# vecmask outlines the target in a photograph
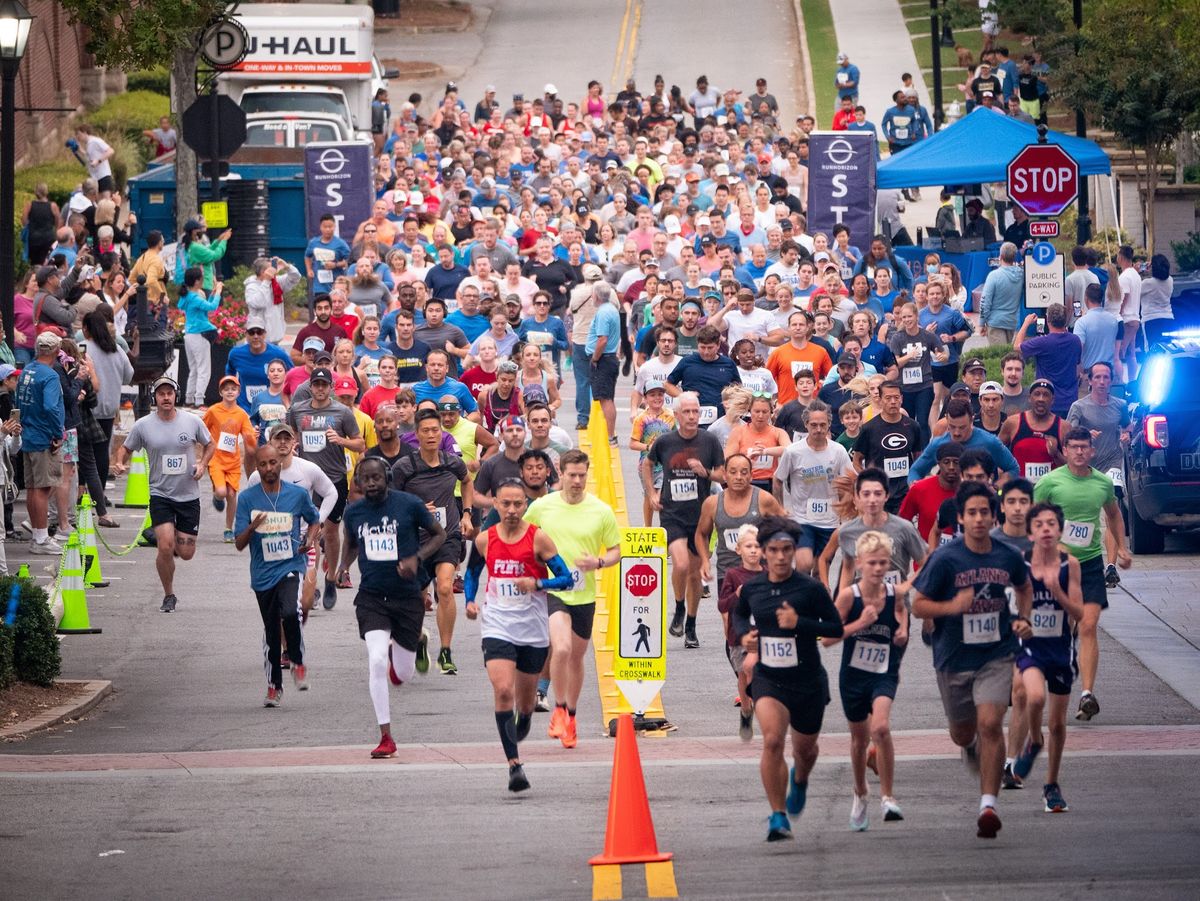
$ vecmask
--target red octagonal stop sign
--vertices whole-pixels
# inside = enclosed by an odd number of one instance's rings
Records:
[[[1079,181],[1078,164],[1062,147],[1052,144],[1031,144],[1022,149],[1010,162],[1007,169],[1008,194],[1011,200],[1031,216],[1058,216],[1075,200],[1078,193]]]
[[[657,572],[647,564],[636,564],[627,571],[625,578],[625,588],[628,593],[636,597],[646,597],[657,591],[659,578]]]

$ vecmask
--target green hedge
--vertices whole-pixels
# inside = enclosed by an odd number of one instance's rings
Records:
[[[127,83],[126,88],[127,92],[143,91],[166,95],[170,94],[170,75],[167,69],[163,68],[137,71],[127,74]]]
[[[33,581],[5,575],[0,580],[0,601],[6,609],[13,584],[21,584],[20,602],[13,634],[13,663],[17,679],[39,685],[49,685],[61,674],[61,653],[55,630],[56,624],[50,611],[46,592]]]
[[[7,688],[15,682],[15,671],[13,657],[14,630],[0,624],[0,690]]]
[[[87,121],[102,131],[114,135],[120,133],[138,143],[143,142],[142,131],[157,126],[159,118],[170,113],[170,98],[160,93],[142,90],[131,90],[110,98],[101,106],[88,115]]]

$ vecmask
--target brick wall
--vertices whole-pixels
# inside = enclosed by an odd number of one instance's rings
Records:
[[[81,103],[81,70],[92,67],[91,57],[84,49],[83,29],[70,26],[66,13],[55,0],[24,0],[29,11],[35,16],[24,57],[17,77],[16,94],[18,108],[37,107],[43,108],[60,107],[78,108]],[[53,144],[62,143],[58,131],[70,114],[53,112],[27,113],[18,112],[16,116],[16,151],[18,162],[34,162],[42,157],[56,154]]]

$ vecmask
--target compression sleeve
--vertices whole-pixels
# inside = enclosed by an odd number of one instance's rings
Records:
[[[567,565],[560,555],[556,554],[553,558],[546,562],[548,567],[553,574],[553,578],[540,580],[540,588],[544,590],[559,591],[570,590],[574,584],[574,580]]]

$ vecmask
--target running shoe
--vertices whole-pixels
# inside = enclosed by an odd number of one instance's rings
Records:
[[[288,653],[285,648],[281,653],[281,668],[285,670],[290,669],[291,665],[290,659]]]
[[[1100,706],[1095,696],[1092,692],[1084,690],[1081,695],[1079,704],[1079,708],[1075,716],[1076,720],[1083,721],[1089,721],[1100,712]]]
[[[619,438],[614,435],[609,437],[609,445],[612,447],[619,447]]]
[[[213,508],[218,512],[224,512],[226,505],[225,500],[219,497],[214,494],[211,499]]]
[[[977,837],[984,838],[994,839],[1002,827],[1000,819],[994,808],[990,807],[984,807],[979,816],[977,822]]]
[[[28,518],[21,521],[19,525],[23,529],[30,534],[34,531],[30,520]]]
[[[739,713],[739,737],[744,741],[751,741],[754,735],[753,722],[753,714]]]
[[[340,589],[352,589],[353,585],[348,570],[343,570],[338,573],[336,587]]]
[[[463,577],[460,575],[456,574],[454,578],[452,589],[454,594],[463,594],[465,589]]]
[[[1012,768],[1013,773],[1017,778],[1022,780],[1028,776],[1032,769],[1035,760],[1042,749],[1042,744],[1035,744],[1027,740],[1025,747],[1017,757]]]
[[[1116,566],[1110,562],[1105,569],[1105,583],[1107,588],[1114,588],[1118,586],[1121,581],[1119,573]]]
[[[58,556],[62,554],[63,546],[52,538],[48,538],[40,542],[36,541],[30,542],[29,549],[29,553],[37,555]]]
[[[768,822],[768,832],[766,842],[773,842],[785,840],[790,840],[793,838],[788,817],[783,811],[775,811],[770,816]]]
[[[547,694],[539,689],[536,694],[535,711],[538,712],[549,712],[550,708],[547,701]]]
[[[1065,800],[1057,783],[1045,784],[1043,792],[1044,806],[1045,812],[1055,813],[1066,812],[1070,810]]]
[[[521,792],[530,789],[530,784],[520,763],[510,765],[509,772],[508,791],[515,793]]]
[[[386,734],[381,737],[379,745],[370,753],[371,758],[376,759],[392,757],[396,752],[397,748],[395,742],[390,734]]]
[[[164,597],[160,608],[160,612],[167,613],[171,613],[175,611],[178,600],[174,594],[169,594]]]
[[[786,801],[787,812],[791,815],[799,815],[804,809],[806,802],[807,782],[801,783],[797,782],[795,776],[795,765],[789,770],[789,789]]]
[[[553,738],[561,738],[565,732],[568,715],[566,708],[562,706],[555,706],[548,726],[547,733],[548,737]]]
[[[452,660],[450,648],[444,646],[439,653],[438,660],[438,664],[441,670],[444,675],[457,675],[457,667]]]
[[[1023,789],[1023,782],[1022,778],[1016,775],[1012,764],[1006,762],[1002,775],[1002,788],[1006,790],[1014,790]]]
[[[235,535],[234,531],[230,529],[226,529],[223,533],[223,542],[227,544],[232,544],[235,540]]]
[[[335,607],[337,600],[336,583],[326,577],[322,598],[322,606],[326,611],[331,610]]]
[[[430,666],[430,660],[428,652],[428,646],[429,636],[427,631],[422,629],[421,635],[418,642],[415,661],[415,668],[418,673],[427,674]]]
[[[881,801],[881,812],[885,821],[890,822],[902,821],[904,818],[900,807],[894,798],[890,797],[884,797]]]
[[[567,749],[574,749],[577,745],[577,732],[576,717],[568,715],[563,733],[560,738],[563,747]]]
[[[853,794],[852,807],[850,817],[850,827],[851,831],[860,832],[867,831],[869,823],[867,800],[867,796],[860,796]]]
[[[669,627],[669,632],[671,636],[681,637],[684,633],[685,615],[682,609],[677,609],[674,615],[671,623]]]
[[[972,741],[970,745],[961,749],[961,754],[962,760],[968,771],[975,775],[979,774],[980,767],[978,758],[976,741]]]
[[[686,630],[685,634],[684,645],[685,648],[698,648],[700,644],[696,635],[694,628]]]
[[[877,748],[875,744],[871,742],[868,747],[865,764],[867,768],[871,770],[878,777]]]
[[[262,706],[269,708],[276,708],[281,705],[282,689],[269,686]]]
[[[711,591],[710,587],[708,583],[704,583],[702,586],[702,598],[707,599],[711,597]]]
[[[307,691],[309,687],[307,679],[307,668],[299,663],[292,667],[292,672],[294,684],[298,691]]]

